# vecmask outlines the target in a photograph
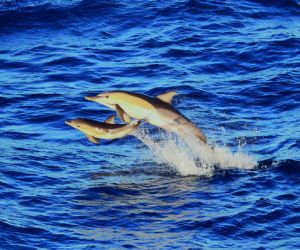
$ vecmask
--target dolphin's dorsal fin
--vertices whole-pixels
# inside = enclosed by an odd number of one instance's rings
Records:
[[[175,91],[170,91],[168,92],[157,96],[158,100],[159,98],[160,100],[165,102],[171,104],[172,100],[175,95],[177,95],[177,92]]]
[[[97,138],[93,136],[86,134],[85,135],[89,141],[95,144],[99,144],[100,142],[99,138]]]
[[[115,124],[115,120],[114,122],[115,116],[113,115],[109,117],[105,120],[105,123],[114,124]]]
[[[123,122],[130,123],[131,121],[131,120],[130,116],[126,114],[124,110],[118,105],[116,105],[116,111],[118,115]]]

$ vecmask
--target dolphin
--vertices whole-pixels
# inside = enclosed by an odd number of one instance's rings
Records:
[[[99,94],[96,96],[86,96],[85,99],[97,102],[115,110],[121,119],[126,122],[130,122],[131,117],[140,120],[144,120],[149,123],[175,133],[184,138],[190,137],[191,136],[196,138],[200,143],[206,143],[206,138],[200,129],[171,105],[172,98],[177,95],[177,91],[172,91],[153,97],[136,93],[124,91],[112,91]]]
[[[95,144],[99,144],[100,139],[114,139],[123,137],[130,134],[139,126],[140,122],[139,120],[134,120],[127,124],[115,124],[114,120],[115,116],[111,116],[104,122],[99,122],[89,119],[77,118],[73,120],[69,121],[65,121],[66,124],[80,131],[85,134],[89,141]]]

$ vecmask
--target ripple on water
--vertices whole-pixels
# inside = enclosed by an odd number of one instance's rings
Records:
[[[93,249],[122,249],[126,248],[157,249],[224,249],[254,248],[259,249],[299,249],[299,242],[299,124],[299,37],[297,27],[299,12],[299,1],[234,1],[218,2],[188,1],[148,2],[75,0],[71,1],[1,1],[0,6],[0,97],[1,117],[0,225],[1,249]],[[193,122],[202,128],[215,150],[193,144],[193,138],[186,143],[149,125],[143,124],[140,135],[110,141],[102,140],[100,145],[93,145],[80,133],[65,125],[64,120],[85,117],[101,121],[115,112],[103,106],[84,100],[84,96],[118,89],[156,96],[175,89],[179,94],[174,100],[174,106]]]

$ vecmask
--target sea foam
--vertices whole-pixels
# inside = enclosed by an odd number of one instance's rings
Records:
[[[247,154],[243,152],[241,147],[238,148],[237,152],[231,152],[227,146],[220,146],[215,144],[212,146],[200,143],[192,136],[188,136],[183,140],[170,133],[159,131],[159,139],[155,139],[149,132],[148,130],[143,128],[136,131],[134,135],[148,147],[153,155],[153,159],[159,164],[166,164],[174,169],[179,175],[184,176],[194,175],[195,176],[205,176],[209,177],[214,174],[216,167],[219,169],[231,169],[235,168],[244,169],[253,169],[257,165],[257,161]]]

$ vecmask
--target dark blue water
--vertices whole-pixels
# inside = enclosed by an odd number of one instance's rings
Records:
[[[89,0],[67,1],[18,1],[0,1],[0,151],[0,229],[0,249],[295,249],[300,248],[300,25],[300,6],[298,0],[282,1],[219,1],[93,1]],[[107,90],[127,90],[154,96],[170,90],[179,91],[173,105],[202,129],[210,141],[233,153],[242,152],[242,157],[229,168],[221,165],[210,167],[210,175],[181,174],[175,166],[185,162],[166,146],[161,153],[176,158],[175,162],[162,159],[135,137],[103,142],[96,146],[87,141],[81,133],[64,124],[65,120],[81,117],[102,121],[113,112],[101,105],[84,100],[84,95],[94,95]],[[154,127],[143,125],[153,137],[161,134]],[[248,167],[243,165],[245,155],[258,164]]]

